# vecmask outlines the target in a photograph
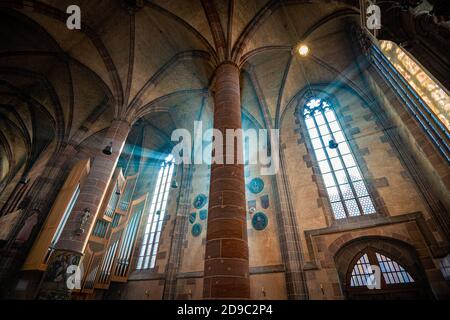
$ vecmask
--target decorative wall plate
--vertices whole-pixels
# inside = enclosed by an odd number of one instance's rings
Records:
[[[260,193],[264,188],[264,181],[260,178],[254,178],[249,182],[248,187],[251,193],[256,194]]]
[[[194,237],[196,237],[200,235],[202,231],[202,227],[201,224],[197,223],[193,225],[191,232]]]
[[[205,205],[207,200],[207,196],[203,194],[200,194],[195,197],[193,204],[196,209],[200,209]]]
[[[199,216],[201,220],[205,220],[207,217],[208,210],[204,209],[203,211],[202,209],[199,213]]]
[[[195,221],[196,219],[196,212],[192,213],[190,213],[189,217],[189,221],[192,225]]]
[[[263,230],[267,227],[268,223],[268,217],[262,212],[257,212],[257,213],[253,215],[252,221],[252,225],[254,229],[259,231]]]

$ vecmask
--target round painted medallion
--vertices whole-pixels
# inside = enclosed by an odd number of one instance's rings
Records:
[[[203,194],[200,194],[195,197],[193,204],[196,209],[200,209],[205,205],[207,200],[207,196]]]
[[[248,187],[251,193],[256,194],[260,193],[264,188],[264,181],[260,178],[254,178],[249,182]]]
[[[252,225],[254,229],[259,231],[263,230],[267,227],[268,221],[268,217],[262,212],[258,212],[253,216],[252,221]]]
[[[203,211],[202,209],[199,213],[199,216],[201,220],[205,220],[207,217],[208,210],[204,209]]]
[[[202,227],[201,224],[197,223],[193,225],[191,232],[194,237],[196,237],[200,235],[202,231]]]

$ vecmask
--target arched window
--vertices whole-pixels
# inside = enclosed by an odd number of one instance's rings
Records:
[[[396,284],[406,284],[415,282],[411,276],[400,264],[380,253],[373,251],[367,251],[355,262],[350,279],[350,287],[358,287],[372,285],[377,286],[377,280],[374,276],[375,269],[374,271],[373,265],[379,267],[382,276],[380,285],[386,286]]]
[[[156,257],[158,250],[159,242],[167,204],[168,198],[174,166],[173,155],[168,155],[164,161],[162,161],[158,174],[157,180],[151,203],[143,240],[137,264],[137,269],[145,269],[154,268],[156,261]]]
[[[347,296],[351,299],[401,299],[424,298],[426,290],[418,282],[410,272],[401,263],[372,247],[368,247],[357,255],[350,265],[346,277],[346,290]]]
[[[311,144],[314,151],[327,192],[328,196],[335,219],[343,219],[349,217],[372,214],[376,212],[374,205],[366,187],[363,177],[354,157],[331,104],[324,99],[315,97],[308,100],[304,108],[304,117]]]

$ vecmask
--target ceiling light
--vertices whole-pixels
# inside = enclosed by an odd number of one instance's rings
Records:
[[[310,50],[310,49],[307,45],[303,44],[298,47],[298,52],[302,57],[307,56]]]

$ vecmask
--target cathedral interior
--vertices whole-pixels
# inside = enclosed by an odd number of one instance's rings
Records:
[[[333,0],[0,0],[0,298],[26,300],[174,300],[227,299],[275,300],[450,299],[450,3],[446,0],[401,0],[387,1]],[[235,152],[226,163],[217,160],[229,144]],[[269,133],[253,141],[245,132]],[[245,135],[225,136],[226,130],[242,131]],[[382,25],[369,23],[378,13]],[[224,136],[221,144],[215,145],[221,132]],[[379,2],[371,14],[369,5]],[[176,153],[182,141],[187,147]],[[191,134],[178,137],[180,131]]]

